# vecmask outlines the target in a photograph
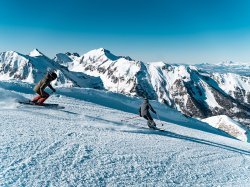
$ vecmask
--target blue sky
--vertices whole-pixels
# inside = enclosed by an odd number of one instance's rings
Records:
[[[250,62],[250,1],[246,0],[156,0],[152,1],[148,0],[45,0],[41,1],[23,0],[0,0],[0,51],[14,50],[26,54],[33,49],[37,48],[50,57],[53,57],[56,53],[70,51],[82,54],[92,49],[103,47],[118,55],[128,55],[137,60],[148,61],[164,61],[172,63],[216,63],[229,60],[243,62]]]

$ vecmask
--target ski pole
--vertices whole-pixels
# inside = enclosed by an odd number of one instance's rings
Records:
[[[139,116],[135,116],[133,117],[127,118],[120,120],[123,121],[127,121],[133,119],[141,117]]]
[[[158,114],[156,113],[158,120],[161,121]],[[163,123],[160,124],[163,126]]]

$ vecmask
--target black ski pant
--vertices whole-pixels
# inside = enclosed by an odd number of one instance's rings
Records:
[[[153,119],[150,114],[145,115],[143,117],[147,120],[147,124],[151,129],[151,127],[155,127],[156,125]]]

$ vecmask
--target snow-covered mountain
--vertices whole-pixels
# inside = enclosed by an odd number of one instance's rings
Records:
[[[199,70],[196,66],[173,65],[162,62],[145,63],[115,55],[105,49],[101,48],[99,49],[93,50],[79,57],[72,60],[72,62],[68,62],[69,71],[82,72],[92,76],[100,76],[106,89],[114,92],[118,92],[130,95],[135,95],[155,99],[177,109],[187,115],[202,118],[217,115],[226,115],[237,120],[245,121],[242,119],[250,119],[249,109],[250,101],[250,81],[249,77],[232,74],[223,74],[209,73]]]
[[[152,99],[156,99],[157,97],[150,82],[149,74],[148,73],[145,64],[139,61],[132,60],[130,57],[126,57],[116,56],[106,49],[101,48],[99,49],[93,50],[87,53],[72,61],[68,66],[70,71],[83,72],[89,75],[94,76],[100,76],[106,89],[114,92],[118,92],[131,95],[144,95]]]
[[[163,99],[164,102],[174,106],[185,113],[203,118],[204,117],[212,115],[217,115],[225,112],[224,109],[227,108],[232,114],[236,108],[240,108],[244,111],[245,106],[249,106],[250,88],[250,79],[247,77],[235,75],[231,75],[231,80],[228,75],[212,74],[200,71],[194,66],[170,65],[162,62],[160,63],[150,63],[149,67],[149,71],[151,76],[151,81],[157,93],[159,99]],[[228,76],[227,81],[222,81],[218,76]],[[237,90],[239,90],[244,93],[240,98]],[[228,113],[229,116],[233,116],[231,115]]]
[[[229,73],[224,74],[220,73],[209,73],[195,66],[177,65],[169,64],[162,62],[156,62],[146,63],[134,60],[127,56],[116,56],[104,48],[100,48],[89,52],[81,56],[76,53],[58,53],[53,61],[37,50],[33,51],[30,55],[24,55],[14,52],[1,53],[0,70],[0,80],[4,80],[12,78],[22,80],[28,82],[35,82],[43,76],[47,68],[57,69],[59,76],[57,84],[68,87],[68,86],[93,87],[101,88],[102,86],[109,91],[116,92],[132,96],[148,97],[150,99],[157,100],[180,111],[186,115],[194,117],[203,118],[220,115],[227,115],[235,120],[250,126],[250,77]]]
[[[250,76],[250,62],[248,63],[240,63],[229,61],[225,61],[227,62],[223,62],[216,64],[212,64],[206,63],[198,64],[194,65],[199,68],[212,73],[216,72],[221,73],[234,73],[245,76]]]
[[[87,87],[91,87],[102,88],[102,83],[100,79],[86,75],[87,74],[80,73],[76,74],[71,72],[66,68],[60,65],[54,61],[50,59],[38,50],[34,49],[29,55],[24,55],[14,51],[9,51],[0,53],[0,80],[9,80],[13,79],[18,80],[25,82],[32,83],[36,83],[43,78],[47,71],[52,70],[56,70],[58,77],[54,84],[58,86],[64,86],[71,87],[76,86]]]
[[[67,67],[69,62],[71,62],[75,59],[81,56],[77,53],[73,53],[67,52],[65,53],[60,53],[56,54],[56,55],[53,60],[60,64],[61,65]]]
[[[237,74],[231,73],[223,73],[225,74],[219,73],[213,73],[209,75],[211,76],[210,77],[217,82],[217,83],[223,91],[233,97],[233,98],[238,100],[242,102],[250,104],[250,77],[246,76],[242,76]]]

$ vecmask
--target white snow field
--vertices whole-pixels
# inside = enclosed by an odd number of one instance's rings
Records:
[[[121,121],[122,119],[136,117],[138,106],[142,100],[104,91],[97,91],[90,89],[58,89],[57,94],[53,95],[48,99],[47,103],[57,103],[66,109],[59,109],[25,105],[18,104],[17,100],[23,100],[32,98],[32,85],[21,83],[6,83],[0,82],[0,117],[0,186],[56,186],[60,187],[67,186],[249,186],[250,180],[250,144],[237,140],[206,124],[190,118],[186,118],[179,113],[155,102],[151,103],[164,121],[156,120],[157,125],[165,131],[149,130],[144,119],[138,118],[126,121]]]

